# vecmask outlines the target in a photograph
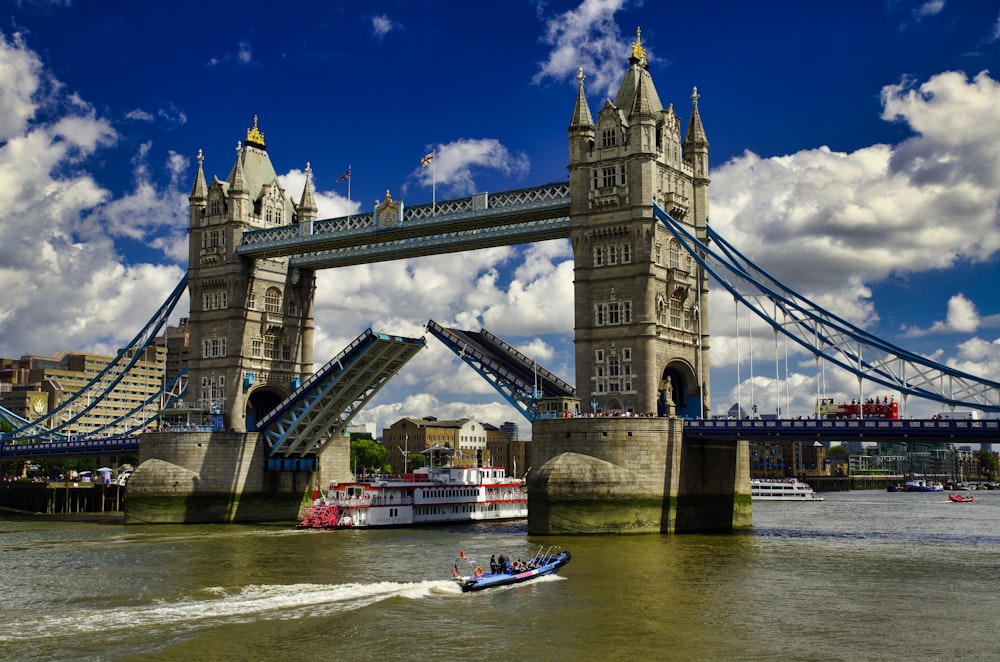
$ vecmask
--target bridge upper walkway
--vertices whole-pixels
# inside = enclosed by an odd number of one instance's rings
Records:
[[[492,194],[482,193],[454,200],[406,207],[400,202],[392,218],[373,212],[332,219],[305,222],[245,233],[235,252],[249,257],[268,258],[290,255],[291,266],[327,268],[569,237],[569,186],[567,181]]]

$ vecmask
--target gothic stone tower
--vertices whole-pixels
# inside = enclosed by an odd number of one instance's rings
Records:
[[[245,144],[237,145],[236,160],[225,182],[216,178],[207,186],[199,151],[197,175],[190,197],[188,288],[190,295],[190,348],[188,401],[205,410],[222,410],[225,428],[236,432],[253,431],[255,419],[273,409],[301,377],[312,373],[314,271],[289,267],[288,258],[251,260],[235,254],[244,232],[316,219],[317,211],[308,163],[306,183],[298,205],[288,198],[278,181],[255,117],[253,129],[248,129]]]
[[[349,450],[346,442],[326,449],[315,470],[268,471],[264,438],[255,431],[257,418],[274,409],[302,377],[312,372],[314,272],[290,267],[287,258],[253,260],[235,253],[245,232],[317,219],[310,165],[306,165],[306,182],[298,205],[287,197],[276,176],[255,118],[245,142],[237,145],[236,160],[226,180],[206,183],[201,152],[190,197],[188,286],[190,295],[188,390],[182,410],[220,422],[224,430],[168,430],[144,434],[140,440],[139,464],[129,481],[126,522],[169,523],[257,521],[285,521],[296,519],[314,484],[328,478],[349,475]]]
[[[709,415],[707,277],[654,216],[654,201],[701,239],[706,239],[708,216],[708,147],[694,92],[692,113],[682,142],[679,119],[671,106],[663,109],[647,68],[645,53],[637,33],[627,71],[614,101],[606,101],[594,124],[584,93],[582,71],[570,129],[571,238],[575,260],[576,385],[583,404],[611,416],[535,420],[532,425],[532,471],[527,478],[529,534],[727,532],[752,525],[747,441],[730,442],[686,437],[682,417]]]
[[[707,416],[709,407],[707,276],[653,216],[653,200],[705,241],[708,218],[708,144],[699,114],[695,89],[691,117],[682,143],[679,119],[671,105],[664,110],[648,70],[645,53],[637,33],[627,71],[614,101],[606,100],[594,124],[584,92],[582,70],[569,135],[570,150],[571,234],[575,263],[576,384],[585,410],[595,407],[599,412],[690,416]]]

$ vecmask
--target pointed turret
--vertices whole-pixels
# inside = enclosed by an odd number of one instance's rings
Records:
[[[589,129],[593,130],[594,124],[584,90],[584,82],[585,78],[582,67],[580,67],[577,74],[578,88],[578,92],[571,122],[569,126],[569,130],[578,129]]]
[[[578,70],[577,80],[578,84],[578,91],[571,122],[568,128],[570,153],[570,167],[571,171],[583,161],[586,155],[593,149],[596,129],[585,94],[584,87],[585,77],[581,66]],[[583,177],[584,182],[587,175],[586,170],[581,170],[575,175],[571,174],[571,180],[575,177]]]
[[[191,201],[205,200],[207,196],[207,187],[203,170],[203,165],[204,157],[201,149],[199,149],[197,156],[198,163],[196,177],[189,199]]]
[[[246,182],[243,165],[243,153],[242,143],[238,140],[236,150],[236,161],[228,179],[229,190],[231,192],[246,191]]]
[[[302,195],[297,209],[299,222],[303,221],[316,220],[318,211],[314,195],[314,191],[312,181],[312,172],[310,163],[307,162],[305,170],[306,179]]]
[[[632,106],[630,110],[630,116],[639,116],[652,117],[662,110],[662,106],[657,95],[648,72],[642,72],[637,79],[637,83]]]
[[[246,220],[250,198],[243,167],[243,159],[245,151],[239,140],[236,149],[237,157],[232,171],[228,180],[228,191],[230,199],[229,210],[229,219],[240,221]]]
[[[685,150],[687,150],[689,145],[693,148],[702,148],[707,149],[709,145],[701,120],[698,108],[698,101],[700,96],[695,86],[692,95],[692,114],[688,126],[684,142]]]
[[[629,60],[630,67],[626,72],[614,101],[614,105],[621,111],[625,113],[631,113],[637,108],[637,101],[642,112],[647,113],[659,113],[663,107],[648,70],[645,48],[641,44],[641,32],[637,27],[637,37],[632,46],[632,51]]]
[[[198,165],[195,181],[189,196],[189,223],[192,227],[201,222],[206,213],[208,191],[203,170],[203,151],[199,149],[197,157]]]

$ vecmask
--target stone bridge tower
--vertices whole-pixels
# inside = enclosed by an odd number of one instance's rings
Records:
[[[645,52],[637,32],[627,71],[614,100],[606,100],[594,123],[584,92],[582,71],[569,132],[570,153],[571,239],[574,251],[576,368],[577,391],[584,409],[598,411],[608,416],[537,419],[532,424],[532,471],[527,478],[529,534],[729,532],[752,524],[747,440],[723,441],[686,436],[682,417],[709,416],[707,276],[654,215],[654,201],[704,242],[708,219],[708,145],[694,92],[691,116],[682,140],[681,121],[671,106],[663,108],[647,68]]]
[[[312,373],[314,271],[289,267],[288,258],[248,259],[235,253],[245,232],[317,219],[310,166],[306,165],[306,182],[298,205],[287,196],[278,180],[255,116],[253,129],[248,129],[245,142],[237,145],[235,162],[225,182],[215,178],[207,185],[200,151],[196,177],[190,197],[188,289],[190,296],[190,339],[187,407],[223,418],[223,428],[237,432],[253,431],[258,417],[272,410],[303,377]]]
[[[680,120],[672,106],[663,107],[648,70],[645,53],[638,30],[627,71],[614,100],[606,100],[594,123],[584,92],[583,73],[578,74],[578,94],[569,130],[570,156],[571,234],[575,263],[576,384],[584,411],[707,417],[709,413],[709,355],[706,274],[653,215],[653,200],[704,241],[708,219],[708,144],[699,114],[697,89],[683,141]]]

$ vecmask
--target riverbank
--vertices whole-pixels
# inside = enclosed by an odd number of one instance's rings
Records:
[[[123,516],[126,492],[124,485],[74,481],[59,481],[39,482],[13,481],[0,484],[0,511],[16,514],[50,516],[72,516],[78,520],[86,518],[80,516],[113,514]]]

